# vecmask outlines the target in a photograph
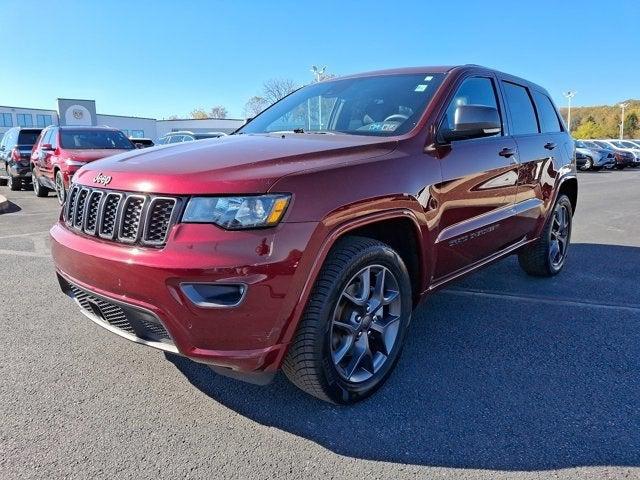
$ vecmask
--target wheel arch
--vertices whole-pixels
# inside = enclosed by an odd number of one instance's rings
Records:
[[[567,195],[571,201],[572,211],[574,214],[577,207],[578,189],[578,185],[577,178],[573,176],[569,177],[565,177],[560,183],[558,187],[558,192],[556,198],[563,194]]]
[[[427,265],[422,246],[424,242],[421,226],[415,213],[409,209],[403,208],[386,210],[360,216],[332,226],[322,234],[322,238],[310,254],[310,265],[305,268],[304,282],[291,308],[288,312],[287,326],[284,330],[281,339],[285,344],[291,339],[306,306],[314,285],[330,251],[338,241],[346,236],[363,236],[377,239],[383,242],[388,243],[390,237],[381,234],[385,227],[402,226],[411,230],[401,230],[411,232],[411,242],[415,242],[415,252],[418,260],[412,266],[410,257],[405,257],[407,250],[401,247],[402,252],[398,252],[408,268],[412,283],[412,295],[416,303],[423,291]],[[319,225],[319,229],[327,228],[327,223]],[[399,239],[392,244],[399,245]]]

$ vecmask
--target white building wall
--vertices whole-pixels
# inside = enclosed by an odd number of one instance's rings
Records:
[[[236,130],[244,124],[246,120],[238,119],[204,119],[200,120],[194,119],[186,119],[182,120],[157,120],[156,127],[157,137],[160,137],[172,131],[181,131],[185,130],[189,131],[202,133],[207,132],[216,132],[220,131],[226,133],[230,133]]]
[[[218,132],[231,133],[246,123],[244,119],[206,119],[156,120],[151,118],[133,117],[114,115],[97,114],[97,124],[108,126],[122,130],[129,136],[133,136],[156,139],[170,132],[184,130],[201,133],[206,132]],[[20,126],[18,122],[18,115],[27,115],[27,119],[31,118],[31,123],[33,127],[47,126],[41,121],[50,119],[52,125],[59,125],[58,111],[52,110],[22,108],[20,107],[0,106],[0,139],[7,130],[13,127]]]
[[[129,117],[97,114],[97,124],[100,126],[107,126],[123,130],[127,136],[139,138],[147,138],[156,139],[158,136],[156,129],[157,120],[149,118]]]
[[[0,137],[8,130],[13,127],[20,126],[18,122],[19,118],[18,115],[26,115],[27,122],[31,119],[31,127],[38,128],[43,127],[48,122],[50,117],[51,124],[58,125],[58,115],[55,110],[35,109],[24,108],[18,107],[0,106]],[[11,119],[8,121],[4,120]]]

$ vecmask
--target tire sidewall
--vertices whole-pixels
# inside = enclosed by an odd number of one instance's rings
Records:
[[[407,330],[411,320],[412,306],[411,286],[407,269],[398,254],[388,247],[381,245],[369,248],[357,255],[341,273],[334,285],[320,313],[320,317],[323,323],[322,334],[318,336],[316,348],[322,361],[321,370],[323,374],[322,379],[335,402],[342,403],[351,403],[367,397],[376,391],[384,382],[393,369],[401,353]],[[400,290],[402,311],[398,336],[388,359],[379,371],[369,380],[355,384],[344,379],[337,371],[331,357],[331,327],[333,314],[343,289],[353,276],[368,265],[381,265],[389,269],[395,275]]]
[[[58,201],[60,205],[63,205],[66,199],[66,192],[64,186],[64,182],[61,171],[57,171],[56,174],[55,180],[56,190],[56,196]],[[61,185],[59,187],[58,181],[58,177],[60,177],[60,183]],[[61,191],[59,190],[61,187]]]
[[[584,170],[591,170],[593,167],[594,163],[591,157],[587,157],[586,162],[585,160]]]
[[[563,268],[566,262],[568,255],[571,239],[573,220],[573,211],[570,199],[565,195],[561,195],[554,205],[553,210],[549,219],[549,222],[546,234],[546,238],[548,246],[547,249],[547,268],[552,275],[558,274]],[[567,243],[566,250],[562,262],[558,267],[554,267],[548,255],[548,250],[551,245],[551,234],[553,221],[556,211],[561,205],[567,209],[569,216],[569,230],[567,238]]]
[[[32,179],[33,185],[33,189],[36,196],[40,196],[40,191],[41,187],[37,176],[34,171],[33,174]]]

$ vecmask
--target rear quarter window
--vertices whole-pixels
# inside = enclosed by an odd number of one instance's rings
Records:
[[[544,133],[548,133],[561,132],[562,130],[560,122],[556,111],[550,99],[544,94],[540,92],[534,91],[533,95],[536,105],[539,117],[541,130]]]
[[[502,83],[504,88],[507,105],[511,115],[512,126],[511,130],[513,135],[519,135],[539,133],[537,120],[534,108],[529,94],[527,88],[510,82],[503,81]]]

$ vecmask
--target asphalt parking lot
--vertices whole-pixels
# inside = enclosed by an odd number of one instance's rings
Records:
[[[268,387],[253,386],[214,375],[206,367],[125,341],[95,326],[59,291],[48,249],[48,229],[58,215],[56,198],[37,199],[31,191],[13,192],[0,188],[12,203],[8,212],[0,215],[0,342],[3,360],[0,364],[0,478],[395,478],[640,478],[640,169],[580,174],[579,201],[566,271],[551,280],[527,278],[513,256],[434,295],[416,311],[406,349],[395,373],[376,396],[352,408],[333,407],[303,395],[280,376]]]

